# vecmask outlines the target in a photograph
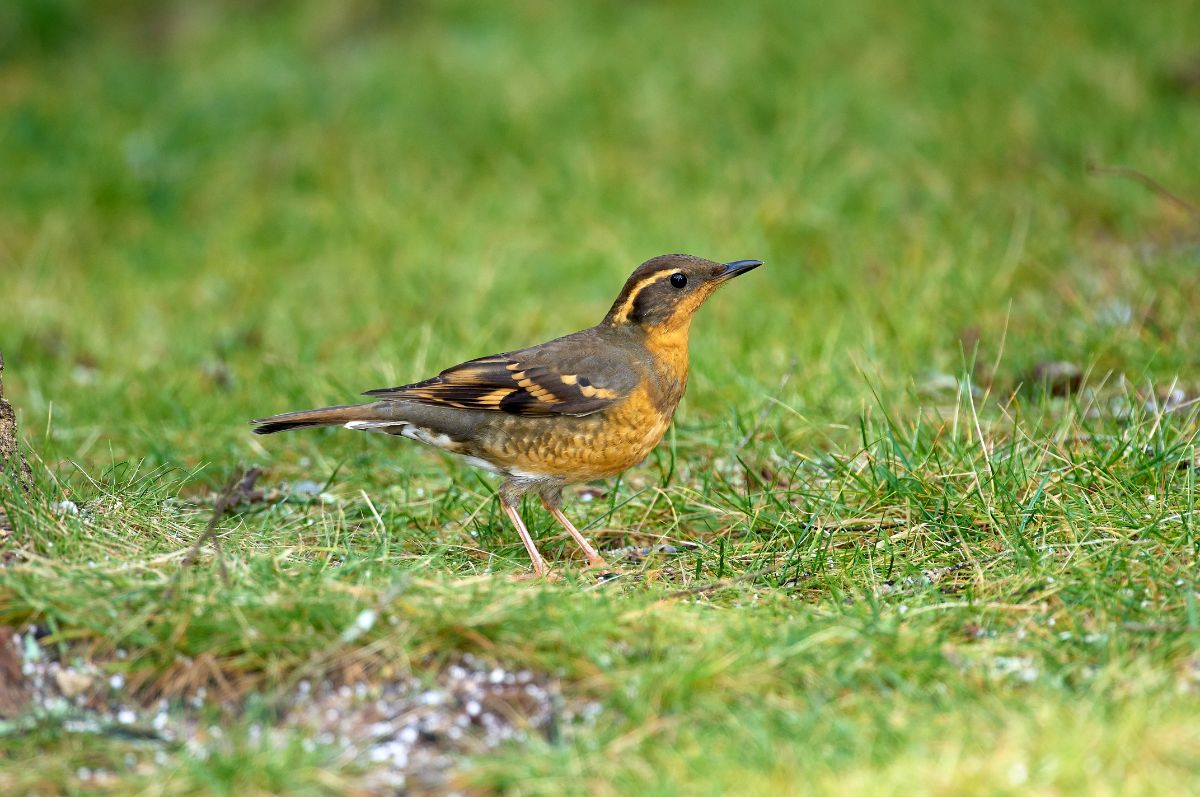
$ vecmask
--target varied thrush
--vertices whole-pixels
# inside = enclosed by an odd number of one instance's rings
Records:
[[[580,546],[591,566],[603,566],[606,562],[561,511],[563,485],[613,476],[642,461],[662,438],[688,383],[688,332],[695,312],[714,290],[732,278],[761,265],[759,260],[741,260],[724,264],[675,253],[647,260],[632,273],[610,310],[598,325],[533,347],[469,360],[418,383],[366,392],[377,401],[286,413],[255,421],[254,433],[265,434],[305,427],[333,425],[403,436],[462,456],[470,464],[505,476],[499,491],[501,507],[516,528],[539,577],[547,568],[517,510],[520,498],[531,491]]]

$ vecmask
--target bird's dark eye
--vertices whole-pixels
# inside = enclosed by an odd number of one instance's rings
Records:
[[[676,273],[670,276],[670,284],[677,289],[683,289],[687,284],[687,278],[685,274],[681,273]]]

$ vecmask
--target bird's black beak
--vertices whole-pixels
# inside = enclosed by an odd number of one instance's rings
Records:
[[[728,279],[747,272],[763,264],[760,260],[739,260],[724,264],[724,270],[718,274],[718,278],[723,279]]]

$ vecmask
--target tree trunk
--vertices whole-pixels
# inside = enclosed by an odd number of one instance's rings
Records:
[[[0,499],[6,493],[14,482],[24,489],[28,489],[32,482],[32,475],[21,451],[17,430],[16,415],[11,405],[4,399],[3,384],[4,359],[0,352]],[[3,504],[0,502],[0,541],[12,530],[11,523],[4,510]]]

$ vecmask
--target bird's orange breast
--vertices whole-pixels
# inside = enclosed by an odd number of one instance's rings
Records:
[[[642,461],[662,439],[686,387],[688,368],[688,327],[685,323],[674,328],[662,329],[646,338],[640,359],[644,372],[639,384],[626,398],[596,413],[580,417],[572,416],[529,417],[500,414],[489,420],[473,442],[471,454],[510,474],[546,476],[574,483],[613,476]]]
[[[607,410],[583,417],[534,418],[510,417],[498,419],[478,442],[478,455],[506,472],[553,477],[568,482],[581,482],[615,475],[642,461],[662,438],[671,421],[674,405],[664,412],[646,385],[634,389],[630,396]]]

